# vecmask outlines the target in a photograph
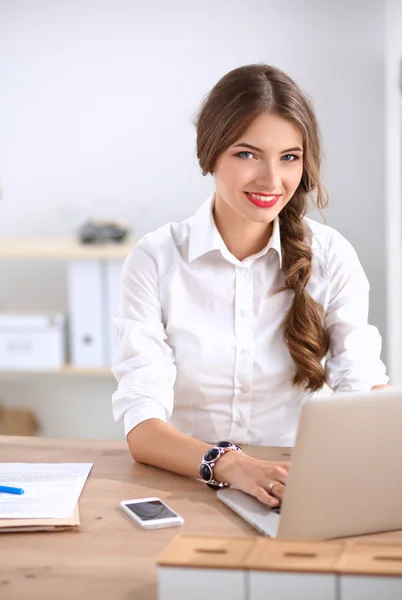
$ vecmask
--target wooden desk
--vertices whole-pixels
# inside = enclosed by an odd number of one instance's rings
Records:
[[[94,465],[79,501],[81,530],[55,533],[0,534],[0,600],[27,600],[31,599],[52,600],[66,599],[81,600],[155,600],[157,596],[155,559],[174,536],[181,532],[194,534],[255,535],[255,530],[217,499],[215,493],[200,482],[171,474],[155,468],[133,463],[124,441],[60,440],[41,438],[24,438],[0,436],[0,462],[93,462]],[[120,500],[156,495],[168,503],[184,517],[184,527],[149,531],[143,531],[121,513],[118,507]],[[246,449],[253,456],[270,459],[287,460],[285,448],[253,448]],[[402,541],[402,532],[365,537],[379,541]]]

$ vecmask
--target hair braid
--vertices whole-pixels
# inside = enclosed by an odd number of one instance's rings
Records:
[[[286,287],[294,292],[294,297],[292,305],[286,317],[284,325],[284,336],[290,354],[296,366],[297,370],[293,380],[293,385],[303,385],[307,390],[314,391],[319,390],[325,384],[325,372],[321,362],[328,350],[329,342],[329,334],[324,325],[324,312],[322,306],[314,300],[306,290],[306,286],[312,273],[312,251],[310,246],[305,240],[305,231],[298,203],[294,197],[283,210],[280,215],[281,225],[281,242],[283,249],[283,270],[285,277]]]

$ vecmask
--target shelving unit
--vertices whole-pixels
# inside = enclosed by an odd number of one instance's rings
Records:
[[[53,260],[69,261],[92,260],[124,260],[140,238],[131,236],[125,243],[91,244],[82,244],[71,238],[47,238],[43,239],[33,238],[0,238],[0,260]],[[82,367],[66,364],[59,370],[33,370],[29,369],[13,370],[0,370],[0,380],[34,379],[40,376],[87,377],[95,377],[108,378],[113,376],[109,367]]]

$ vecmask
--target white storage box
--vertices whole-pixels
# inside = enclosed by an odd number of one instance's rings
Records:
[[[58,313],[0,313],[0,370],[38,369],[58,369],[64,365],[66,357],[65,343],[66,339],[66,320],[65,315]]]
[[[349,548],[342,557],[339,564],[340,578],[340,600],[402,600],[402,545],[378,544],[380,545],[357,543]]]
[[[318,542],[259,539],[246,562],[246,569],[248,569],[248,586],[249,593],[248,600],[266,600],[270,598],[277,600],[338,600],[337,593],[337,576],[335,568],[344,548],[344,542]]]
[[[158,561],[158,600],[205,600],[212,596],[221,600],[247,600],[246,575],[244,568],[245,559],[255,543],[255,538],[208,537],[184,535],[174,538]]]

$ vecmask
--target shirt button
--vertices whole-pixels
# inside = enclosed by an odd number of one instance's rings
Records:
[[[250,388],[246,386],[242,386],[240,389],[241,393],[243,394],[247,394],[250,390]]]
[[[243,348],[240,352],[241,356],[245,357],[248,356],[249,352],[247,349]]]
[[[241,310],[240,312],[240,316],[243,317],[244,317],[248,314],[247,313],[245,310]]]

